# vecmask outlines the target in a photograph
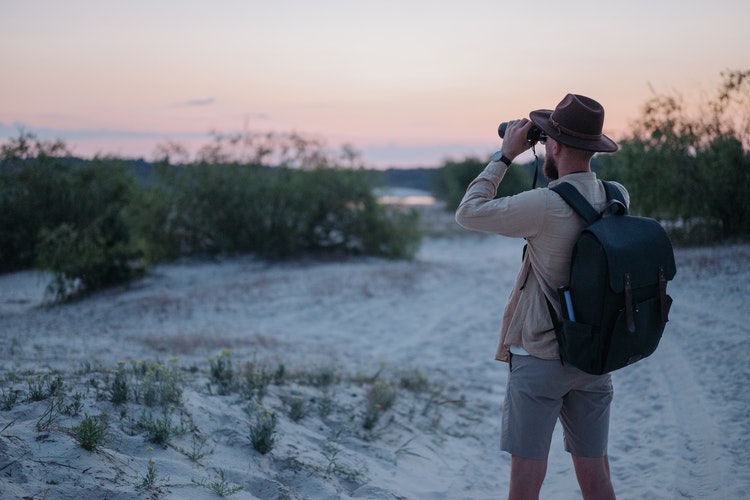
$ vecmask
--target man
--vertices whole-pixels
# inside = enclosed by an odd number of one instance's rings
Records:
[[[546,298],[560,315],[557,288],[567,284],[573,245],[585,223],[558,194],[545,187],[494,200],[497,189],[514,158],[532,146],[526,136],[534,126],[541,130],[540,142],[545,146],[544,174],[552,186],[560,182],[570,182],[599,211],[607,203],[604,188],[590,168],[590,160],[596,152],[615,152],[619,146],[602,132],[605,109],[596,101],[581,95],[568,94],[554,110],[538,110],[530,113],[530,119],[509,121],[502,146],[484,170],[470,185],[456,213],[456,221],[464,228],[526,239],[527,243],[520,271],[505,310],[496,359],[510,363],[503,413],[501,448],[512,454],[509,499],[537,499],[545,476],[552,434],[558,417],[563,426],[565,449],[571,453],[577,478],[585,499],[611,499],[615,497],[610,477],[607,449],[610,404],[613,394],[610,375],[590,375],[560,361],[558,347]],[[628,202],[629,197],[624,187],[616,183]]]

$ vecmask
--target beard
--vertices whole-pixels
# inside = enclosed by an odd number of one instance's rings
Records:
[[[559,179],[559,172],[555,161],[551,154],[546,154],[543,166],[543,174],[547,179],[551,181]]]

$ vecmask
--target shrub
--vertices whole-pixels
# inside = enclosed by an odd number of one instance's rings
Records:
[[[4,222],[0,229],[0,273],[34,267],[52,270],[56,276],[49,290],[60,300],[84,291],[92,291],[131,280],[142,272],[139,253],[132,241],[127,212],[135,187],[133,175],[121,160],[98,160],[87,162],[66,157],[67,151],[61,143],[48,144],[37,140],[31,134],[24,134],[3,146],[0,158],[0,204]]]
[[[428,378],[424,373],[416,369],[408,369],[410,370],[405,370],[400,374],[399,385],[402,388],[416,393],[425,392],[429,389],[430,385]]]
[[[6,388],[0,388],[0,410],[4,411],[8,411],[12,410],[18,400],[18,393],[21,392],[13,389],[15,388],[11,387],[6,392]]]
[[[255,422],[250,425],[250,440],[252,445],[255,450],[262,454],[267,454],[272,450],[276,442],[277,434],[277,417],[275,413],[264,410],[256,414]]]
[[[397,395],[397,390],[391,385],[377,380],[369,389],[366,395],[366,407],[363,425],[364,429],[373,429],[377,423],[382,413],[391,408],[395,402]]]
[[[128,388],[125,371],[119,370],[115,372],[113,381],[110,388],[110,401],[115,404],[118,405],[126,403],[128,398]]]
[[[211,381],[218,385],[218,391],[220,395],[226,395],[230,393],[234,385],[234,380],[235,374],[231,355],[231,351],[223,351],[218,357],[209,359]]]
[[[355,166],[354,153],[346,150],[341,160],[328,157],[317,143],[294,135],[280,139],[272,135],[260,142],[247,142],[248,147],[266,148],[266,139],[280,148],[269,155],[259,150],[236,163],[219,149],[227,145],[221,141],[200,156],[205,160],[177,167],[161,162],[136,179],[134,164],[111,158],[97,158],[90,161],[71,158],[64,144],[39,142],[32,134],[24,134],[2,146],[0,153],[0,212],[4,213],[0,232],[0,273],[35,267],[50,270],[55,274],[48,291],[60,301],[139,278],[148,264],[190,255],[253,253],[269,259],[292,258],[307,254],[373,255],[391,258],[412,258],[420,243],[417,211],[379,205],[373,191],[378,175],[362,169],[334,168],[340,165]],[[265,166],[270,158],[279,158],[280,167]]]
[[[69,161],[65,159],[69,153],[62,142],[51,143],[39,140],[32,134],[22,132],[19,136],[0,147],[0,212],[3,218],[0,227],[0,272],[9,272],[33,267],[36,262],[36,245],[38,232],[43,228],[52,228],[64,221],[74,208],[75,200],[68,189],[71,179],[65,175]]]
[[[218,496],[223,498],[234,494],[244,489],[244,486],[236,486],[230,485],[228,481],[226,480],[224,470],[219,470],[219,476],[213,480],[205,479],[198,481],[193,479],[192,482],[197,485],[204,487],[211,491]]]
[[[304,418],[307,414],[307,403],[305,399],[298,396],[293,396],[288,402],[288,415],[294,422],[298,422]]]
[[[108,437],[108,427],[106,421],[99,417],[91,417],[86,414],[80,424],[72,429],[73,435],[79,445],[87,451],[94,451],[103,445],[106,441]]]
[[[244,371],[244,380],[241,390],[246,398],[261,402],[267,393],[267,389],[273,378],[273,374],[265,370],[263,366],[259,366],[255,363],[246,363]]]
[[[156,488],[157,474],[155,463],[154,460],[150,458],[147,465],[147,469],[146,473],[142,479],[140,486],[143,489],[150,490]]]
[[[167,445],[170,439],[174,436],[183,434],[187,431],[182,424],[177,425],[173,423],[167,411],[164,410],[160,419],[154,418],[151,413],[143,415],[138,423],[138,427],[146,433],[146,438],[149,442],[163,446]]]
[[[225,253],[254,253],[267,258],[291,258],[307,253],[366,254],[397,258],[408,258],[414,256],[420,240],[416,211],[404,212],[379,205],[372,192],[372,179],[368,172],[328,168],[298,170],[284,167],[274,168],[235,164],[221,165],[200,163],[179,167],[159,167],[159,180],[143,198],[148,205],[149,222],[141,228],[144,233],[164,235],[153,239],[145,254],[152,256],[166,256]]]

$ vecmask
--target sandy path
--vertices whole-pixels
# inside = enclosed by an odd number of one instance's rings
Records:
[[[2,376],[30,369],[78,370],[82,361],[112,366],[119,360],[180,358],[180,362],[200,366],[227,347],[243,359],[283,360],[290,368],[334,366],[341,373],[375,374],[380,370],[416,369],[428,375],[431,382],[445,387],[445,395],[457,401],[444,403],[432,416],[436,425],[398,415],[377,440],[365,443],[350,436],[337,442],[343,464],[353,469],[364,467],[368,474],[349,490],[335,490],[316,475],[290,475],[288,467],[321,462],[320,448],[332,438],[322,430],[324,422],[282,423],[284,437],[274,458],[255,456],[242,443],[243,416],[237,405],[210,399],[200,386],[185,391],[185,405],[197,427],[213,440],[216,451],[207,461],[206,470],[226,469],[233,482],[246,487],[236,498],[273,498],[282,491],[295,491],[293,498],[324,498],[333,490],[343,498],[487,499],[500,497],[507,488],[508,457],[497,450],[506,365],[493,361],[500,316],[520,262],[521,242],[506,239],[468,235],[459,238],[427,240],[415,262],[393,262],[376,259],[270,265],[248,258],[159,266],[153,275],[127,289],[112,290],[75,304],[48,309],[31,307],[39,300],[42,282],[33,274],[0,276],[0,330],[3,342]],[[747,396],[750,385],[750,329],[744,318],[750,307],[750,245],[724,248],[678,251],[678,276],[669,288],[676,302],[661,346],[651,358],[616,373],[610,448],[614,482],[620,498],[742,498],[750,495],[750,411]],[[147,459],[140,437],[127,437],[127,447],[110,452],[122,466],[99,465],[99,477],[112,477],[111,483],[76,473],[81,491],[112,483],[112,491],[133,491],[130,484]],[[28,492],[44,491],[45,481],[89,468],[73,459],[66,466],[44,467],[27,458],[78,453],[63,434],[52,441],[63,450],[45,450],[39,443],[24,451]],[[555,433],[543,498],[579,498],[570,460],[562,448],[559,426]],[[189,484],[197,470],[171,449],[159,455],[159,465],[168,469],[174,483]],[[411,402],[403,398],[400,411],[408,413]],[[2,441],[9,454],[18,441]],[[174,498],[190,490],[173,487]],[[0,489],[14,478],[2,477]],[[39,414],[31,415],[30,429]],[[37,434],[29,429],[32,444]]]

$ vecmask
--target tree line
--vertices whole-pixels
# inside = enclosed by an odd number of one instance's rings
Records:
[[[391,258],[412,258],[420,242],[416,213],[379,204],[373,190],[379,179],[365,169],[351,168],[352,153],[339,157],[324,152],[320,146],[297,136],[266,136],[252,147],[240,144],[244,153],[252,151],[253,157],[235,157],[221,138],[198,159],[184,164],[173,164],[167,155],[155,164],[147,179],[137,177],[124,159],[100,158],[85,161],[72,158],[64,143],[38,140],[33,134],[23,133],[0,148],[0,273],[34,268],[50,270],[55,274],[49,291],[62,300],[135,279],[154,263],[186,256],[247,253],[270,259],[292,258],[307,254],[350,255],[373,255]],[[267,160],[281,163],[273,167],[266,165]]]

